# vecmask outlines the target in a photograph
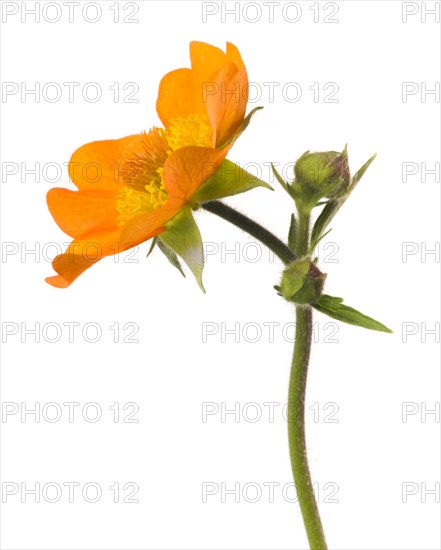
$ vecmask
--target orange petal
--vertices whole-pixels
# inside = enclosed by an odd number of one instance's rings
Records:
[[[231,139],[239,128],[242,123],[244,118],[248,100],[248,80],[245,67],[238,69],[234,63],[228,63],[222,67],[214,77],[215,87],[216,91],[212,94],[207,96],[207,112],[211,126],[216,136],[216,146],[221,147]]]
[[[214,90],[215,85],[213,77],[228,60],[226,54],[218,48],[206,43],[194,41],[190,43],[190,52],[193,80],[193,90],[195,113],[206,113],[206,99]]]
[[[174,216],[179,210],[182,205],[173,199],[168,201],[165,205],[153,211],[138,215],[129,220],[123,229],[121,237],[125,242],[142,242],[165,231],[165,227],[164,224]]]
[[[79,189],[116,189],[120,187],[122,183],[122,177],[120,173],[121,167],[121,160],[126,148],[137,136],[134,135],[114,140],[97,141],[86,144],[75,151],[72,156],[68,168],[70,177]]]
[[[165,75],[162,79],[160,83],[156,107],[159,118],[165,127],[169,126],[171,119],[177,117],[187,117],[194,113],[195,109],[193,97],[193,78],[191,69],[178,69]]]
[[[226,54],[220,49],[207,43],[195,41],[190,42],[190,55],[192,71],[193,71],[195,80],[203,81],[208,79],[224,65],[228,60]]]
[[[98,190],[72,191],[61,188],[52,188],[47,195],[47,201],[49,209],[55,221],[62,230],[70,236],[81,240],[91,232],[111,232],[117,230],[117,222],[118,214],[116,208],[116,191]]]
[[[169,156],[164,166],[163,174],[165,187],[169,195],[175,200],[179,201],[182,205],[190,202],[194,194],[205,181],[215,173],[227,155],[229,148],[221,150],[191,146],[179,149]]]
[[[244,68],[245,66],[239,51],[235,45],[229,42],[227,42],[227,46],[226,53],[228,61],[232,62],[236,65],[238,69]]]
[[[53,260],[52,265],[58,275],[46,278],[46,282],[58,288],[65,288],[71,284],[77,277],[104,257],[124,250],[119,246],[120,231],[115,231],[104,235],[100,234],[91,235],[89,239],[83,240],[75,240],[70,244],[65,253],[59,255]]]
[[[128,240],[124,238],[120,228],[112,232],[106,233],[91,233],[87,239],[75,240],[70,244],[65,253],[59,255],[53,260],[52,265],[58,275],[46,278],[46,282],[53,286],[60,288],[66,288],[85,271],[105,257],[119,253],[134,247],[161,232],[161,228],[157,228],[148,234],[143,234],[141,238]]]

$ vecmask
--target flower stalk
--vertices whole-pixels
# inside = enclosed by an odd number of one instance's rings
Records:
[[[207,202],[200,205],[203,209],[208,211],[235,225],[260,241],[266,246],[286,265],[295,260],[296,257],[289,247],[269,231],[256,222],[222,202],[216,200]]]

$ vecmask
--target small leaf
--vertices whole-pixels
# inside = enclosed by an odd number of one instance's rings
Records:
[[[193,203],[215,200],[229,196],[245,192],[256,187],[263,187],[274,190],[269,184],[251,174],[230,160],[225,160],[213,176],[208,179],[204,184],[196,193],[193,198]]]
[[[293,215],[292,213],[291,218],[290,226],[288,234],[288,246],[293,253],[296,254],[297,234],[297,221],[294,213]]]
[[[327,295],[322,295],[317,302],[312,305],[315,309],[337,320],[353,325],[369,329],[383,332],[392,333],[391,330],[381,323],[369,317],[350,307],[343,304],[343,299],[334,297]]]
[[[161,237],[159,237],[157,243],[158,247],[161,251],[166,257],[173,266],[185,277],[185,274],[182,268],[178,258],[175,252],[163,241]]]
[[[192,215],[190,208],[185,208],[174,217],[171,221],[166,224],[167,230],[161,234],[161,240],[170,248],[181,257],[189,267],[194,275],[202,291],[205,292],[202,281],[202,274],[204,262],[203,257],[203,246],[200,233]]]

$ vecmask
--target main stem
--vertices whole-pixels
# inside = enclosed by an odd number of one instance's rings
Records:
[[[305,430],[305,397],[311,345],[312,325],[312,308],[308,305],[296,305],[296,324],[295,343],[290,376],[288,396],[288,434],[291,465],[302,515],[310,546],[314,550],[326,550],[327,546],[313,489],[307,458]],[[310,234],[309,230],[310,218],[310,212],[303,212],[299,207],[299,217],[297,239],[297,251],[300,258],[308,254]]]
[[[305,527],[311,550],[326,550],[327,548],[319,513],[315,498],[308,465],[305,434],[305,399],[307,376],[311,345],[312,325],[312,308],[308,305],[296,305],[296,325],[295,344],[289,384],[288,405],[288,432],[290,456],[293,474]],[[223,203],[218,201],[211,201],[202,204],[202,208],[230,222],[253,236],[273,251],[282,261],[286,266],[297,258],[286,244],[257,223]],[[299,207],[299,215],[296,248],[299,258],[307,256],[309,248],[310,234],[310,212],[303,212]]]

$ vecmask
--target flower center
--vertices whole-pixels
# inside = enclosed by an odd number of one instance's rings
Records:
[[[147,133],[143,133],[136,137],[132,143],[127,147],[121,160],[121,173],[124,186],[118,194],[116,207],[119,215],[117,225],[122,226],[134,216],[139,213],[151,211],[160,207],[167,201],[168,196],[163,181],[162,174],[163,166],[169,153],[165,130],[154,128]]]
[[[172,119],[167,130],[167,143],[173,152],[180,148],[187,146],[211,147],[212,130],[209,121],[208,116],[203,114],[193,114],[188,117],[179,117]]]
[[[193,114],[188,117],[178,117],[173,119],[167,129],[154,128],[147,133],[143,133],[136,137],[125,150],[121,163],[121,173],[123,186],[117,197],[116,207],[118,214],[118,225],[122,226],[137,214],[151,211],[163,206],[168,199],[168,195],[163,182],[163,167],[168,156],[178,149],[188,146],[210,147],[212,132],[207,115]]]

